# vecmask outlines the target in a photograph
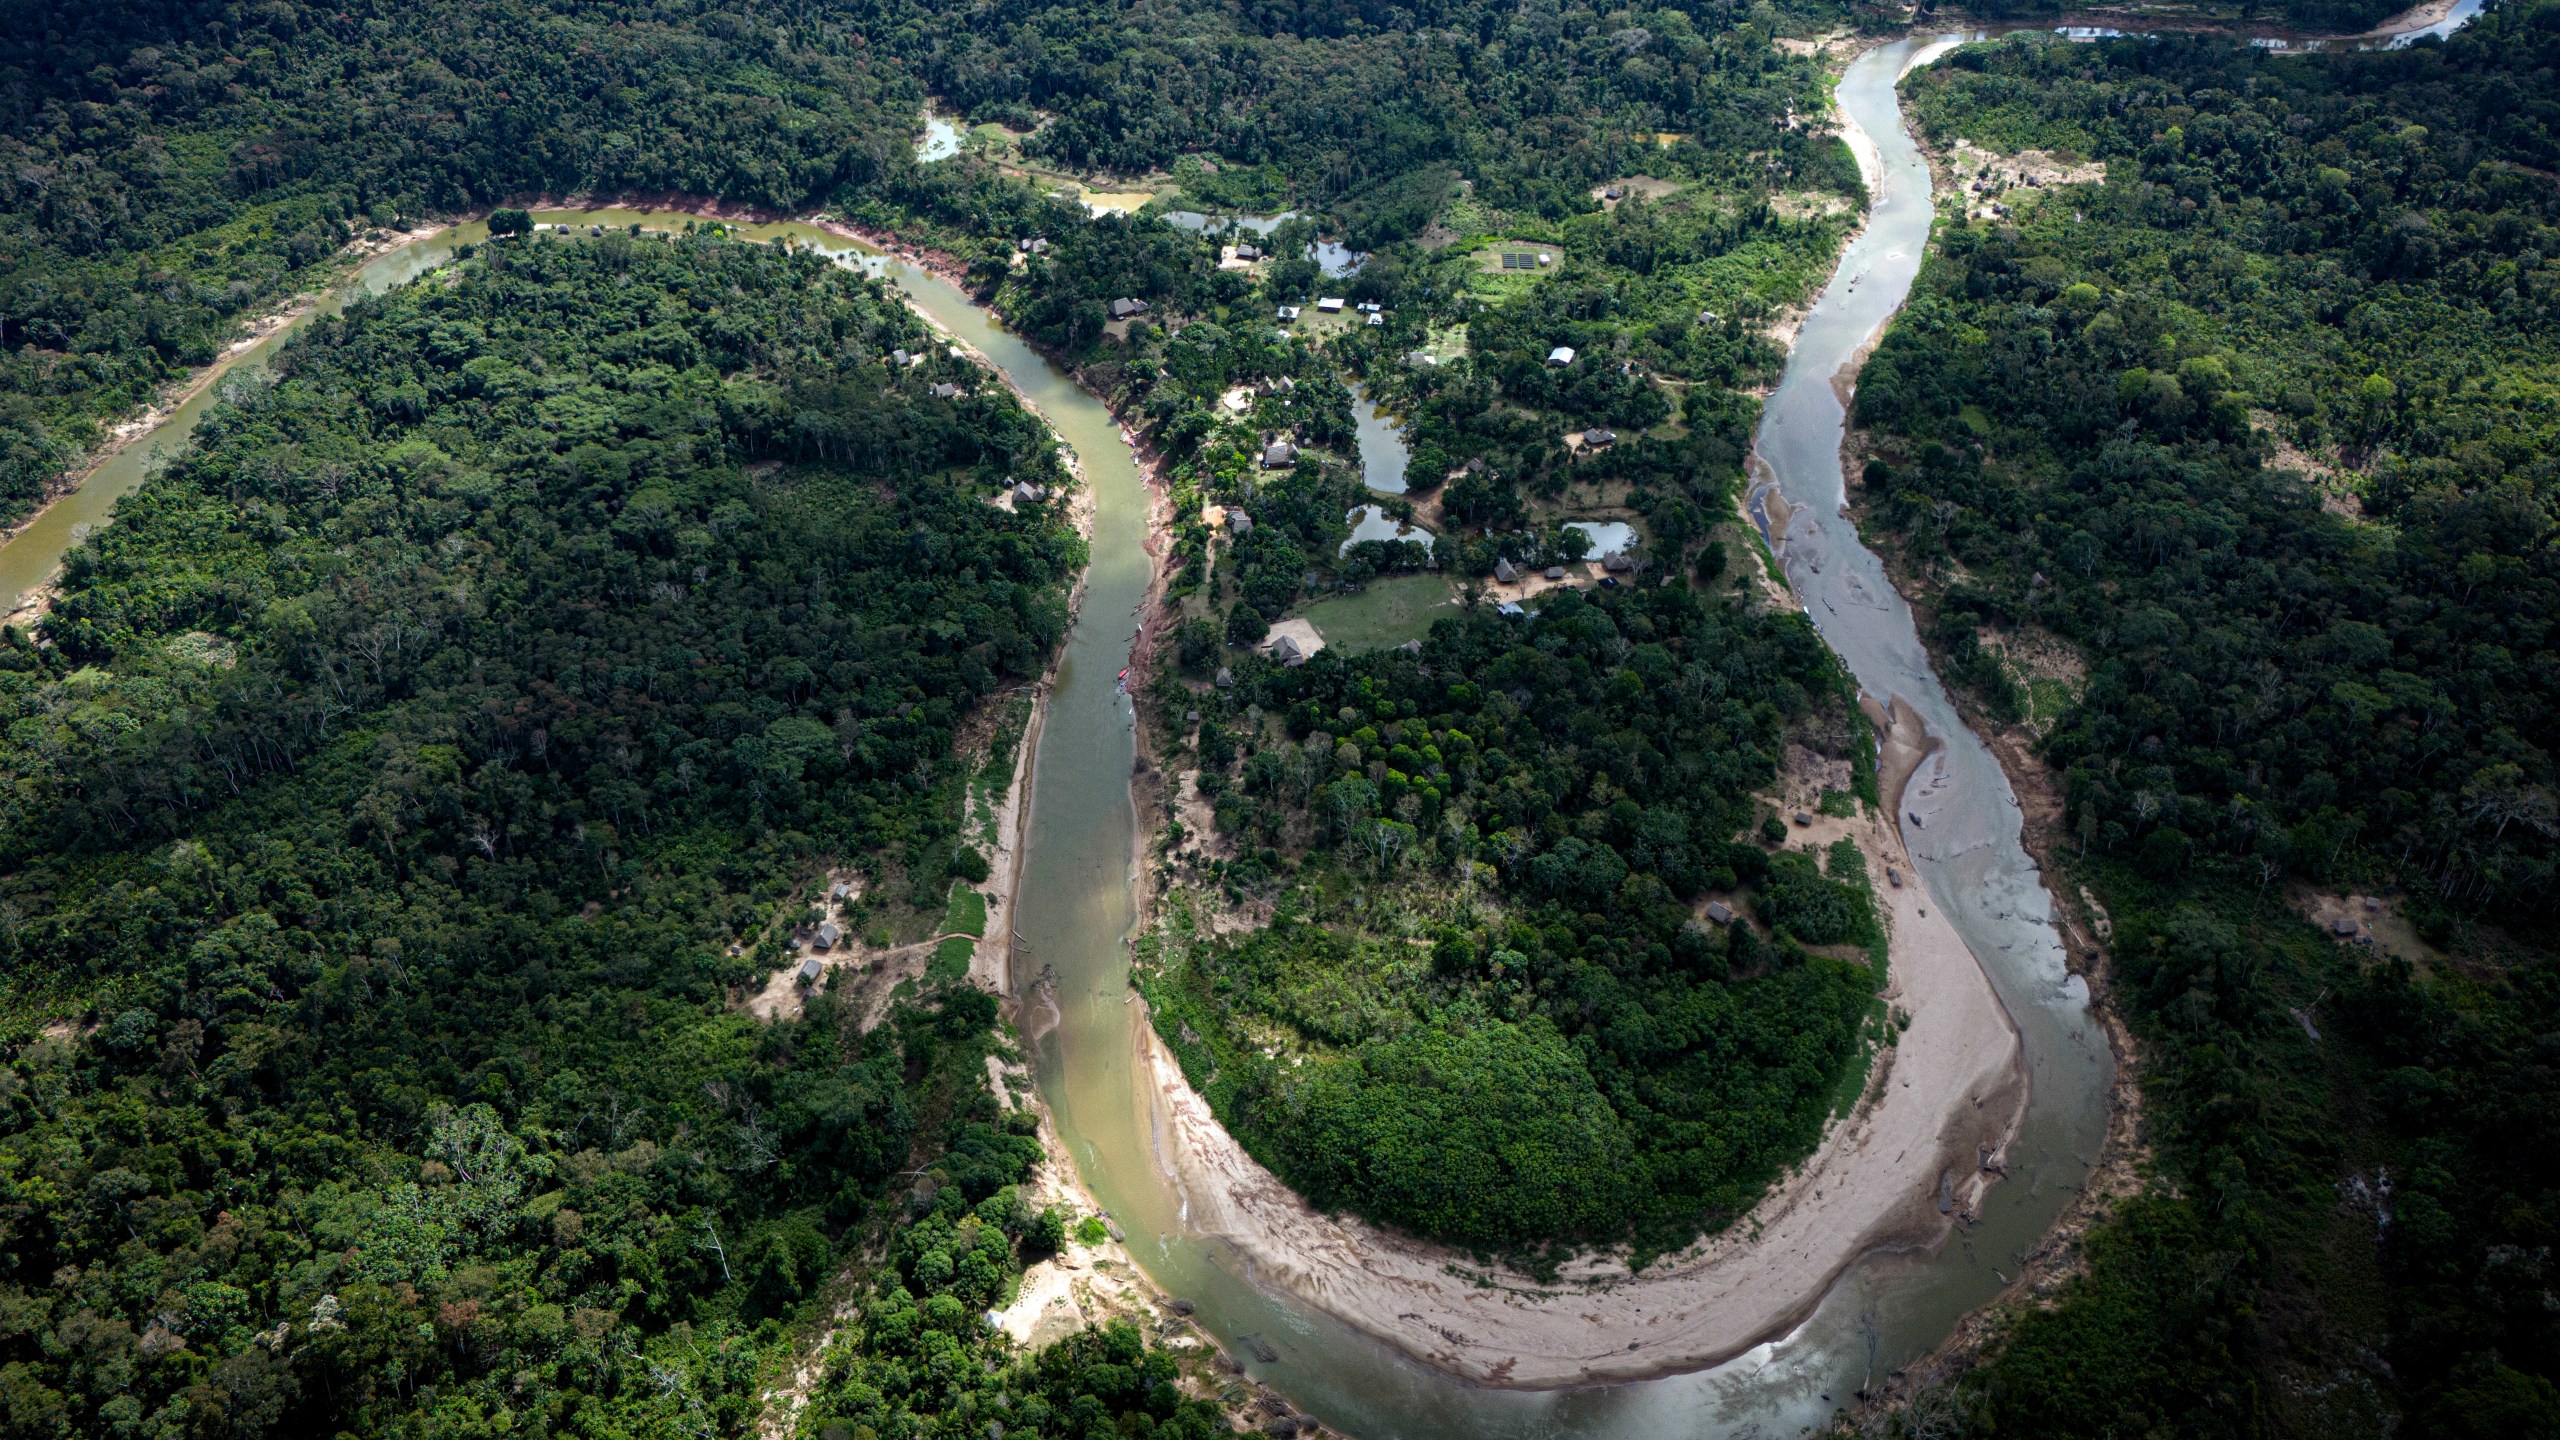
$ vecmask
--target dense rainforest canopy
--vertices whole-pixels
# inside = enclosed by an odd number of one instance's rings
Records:
[[[1278,888],[1270,927],[1223,939],[1180,917],[1152,949],[1145,989],[1187,1074],[1244,1144],[1315,1202],[1481,1250],[1524,1252],[1563,1242],[1673,1249],[1746,1211],[1781,1167],[1809,1150],[1860,1056],[1885,958],[1863,860],[1849,843],[1826,859],[1733,838],[1767,815],[1755,802],[1790,742],[1855,754],[1862,743],[1837,667],[1809,626],[1678,586],[1552,597],[1531,620],[1481,610],[1439,623],[1421,646],[1344,660],[1330,649],[1303,667],[1252,666],[1250,683],[1208,697],[1187,757],[1238,857],[1212,867],[1230,898]],[[1695,906],[1746,889],[1766,930],[1701,921]]]
[[[1864,198],[1810,58],[1772,41],[1896,16],[1826,3],[1662,6],[744,3],[13,4],[0,13],[0,510],[19,515],[117,420],[386,229],[543,193],[679,194],[865,219],[945,244],[1010,322],[1079,365],[1160,455],[1174,512],[1161,761],[1191,771],[1226,858],[1192,865],[1145,957],[1167,1040],[1245,1142],[1315,1198],[1481,1250],[1674,1245],[1735,1215],[1811,1138],[1857,1066],[1882,955],[1857,857],[1752,841],[1759,792],[1790,745],[1863,755],[1834,667],[1800,623],[1766,614],[1732,501],[1781,314],[1820,281]],[[1063,1227],[1022,1200],[1036,1144],[984,1089],[994,1009],[967,987],[929,982],[883,1014],[839,993],[768,1025],[736,1011],[819,866],[859,853],[931,906],[955,867],[972,721],[1055,648],[1078,547],[1051,505],[986,506],[1000,478],[1060,482],[1045,432],[972,369],[941,358],[882,291],[764,247],[622,236],[511,243],[316,330],[71,559],[52,616],[1,649],[0,1427],[12,1434],[743,1433],[848,1254],[871,1259],[798,1412],[804,1435],[1209,1434],[1223,1425],[1125,1328],[1018,1357],[978,1319]],[[2028,721],[2067,776],[2070,870],[2112,910],[2119,996],[2137,1031],[2164,1182],[2092,1233],[2089,1274],[1900,1421],[1912,1431],[2533,1434],[2552,1430],[2553,1043],[2552,499],[2559,8],[2526,0],[2412,52],[2281,57],[2193,42],[1972,49],[1909,82],[1932,138],[2104,163],[2105,184],[2008,195],[2005,221],[1950,225],[1861,387],[1867,515],[1929,601],[1933,642],[1990,717]],[[1444,594],[1420,654],[1339,646],[1294,670],[1246,654],[1274,622],[1409,571]],[[1641,588],[1463,609],[1443,582],[1583,558],[1599,513],[1638,523]],[[2426,944],[2403,964],[2313,934],[2288,900],[2398,889]],[[1409,496],[1362,492],[1353,383],[1404,423]],[[1154,213],[1297,210],[1248,266]],[[1146,216],[1092,215],[1044,189],[1151,170]],[[927,94],[991,131],[930,167],[910,145]],[[1438,525],[1436,543],[1341,543],[1361,501]],[[1321,293],[1381,307],[1375,327],[1275,326]],[[2362,26],[2394,0],[2295,0],[2254,13]],[[2051,638],[2087,675],[2022,670],[2022,638]],[[1320,235],[1376,252],[1349,276],[1318,268]],[[1269,928],[1219,935],[1215,907],[1265,907]],[[1754,923],[1694,923],[1719,894]]]
[[[1051,506],[985,504],[1005,475],[1065,484],[1045,431],[1002,390],[959,369],[956,401],[884,357],[928,332],[874,281],[773,247],[619,236],[575,243],[516,241],[313,328],[286,351],[272,386],[243,386],[70,566],[44,642],[12,628],[0,660],[8,803],[0,886],[11,1016],[94,1015],[35,1035],[0,1074],[1,1408],[14,1434],[645,1433],[698,1422],[729,1434],[753,1419],[775,1320],[833,1276],[840,1238],[886,1222],[875,1195],[899,1171],[939,1177],[931,1213],[967,1232],[973,1261],[885,1282],[853,1410],[942,1412],[956,1399],[916,1361],[956,1345],[1003,1362],[975,1318],[1043,1227],[1012,1190],[1039,1152],[984,1090],[994,1001],[967,986],[929,987],[880,1023],[824,994],[799,1019],[760,1025],[728,998],[782,959],[775,932],[817,856],[864,853],[933,887],[954,853],[956,727],[988,693],[1036,673],[1065,628],[1064,586],[1082,551]],[[985,1382],[1067,1409],[1083,1382],[1054,1366]],[[1179,1407],[1122,1377],[1094,1403],[1170,1419]]]
[[[922,95],[902,72],[866,61],[857,38],[809,7],[785,5],[393,4],[60,4],[15,0],[0,12],[0,508],[21,509],[109,418],[143,401],[158,383],[212,359],[239,320],[322,275],[320,265],[365,227],[472,209],[516,194],[629,191],[713,195],[748,204],[788,207],[906,160],[906,128]]]
[[[2089,668],[2067,703],[2040,717],[2067,795],[2066,848],[2112,914],[2119,992],[2136,1029],[2166,1185],[2094,1237],[2094,1271],[1918,1421],[2008,1432],[2550,1434],[2560,1418],[2548,1258],[2560,1202],[2554,917],[2560,697],[2560,189],[2560,5],[2506,4],[2447,41],[2389,53],[2284,58],[2210,39],[2077,46],[2017,41],[1960,52],[1905,85],[1930,139],[2102,160],[2105,182],[2009,194],[2010,217],[1945,224],[1918,289],[1864,373],[1856,407],[1877,455],[1865,468],[1865,512],[1936,606],[1935,641],[1996,720],[2035,710],[2011,642],[2038,630],[2065,637]],[[2315,932],[2291,908],[2336,892],[2391,895],[2417,926],[2387,959]]]
[[[1211,4],[970,6],[963,24],[935,5],[888,0],[856,7],[889,45],[968,118],[1034,128],[1029,153],[1054,165],[1115,173],[1173,170],[1207,199],[1258,209],[1287,197],[1338,214],[1362,250],[1414,236],[1440,215],[1448,187],[1463,175],[1486,204],[1555,218],[1575,212],[1591,179],[1644,167],[1670,134],[1688,159],[1738,175],[1760,169],[1772,144],[1796,160],[1816,145],[1812,135],[1772,135],[1770,122],[1794,105],[1816,107],[1805,68],[1767,43],[1782,23],[1777,8],[1717,1],[1604,15],[1557,6],[1522,8],[1471,0],[1368,15],[1353,6],[1260,7],[1248,12]]]

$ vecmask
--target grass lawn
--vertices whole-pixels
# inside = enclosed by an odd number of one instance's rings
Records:
[[[954,883],[941,929],[944,934],[983,936],[987,921],[987,906],[983,894],[962,884]]]
[[[1424,637],[1435,620],[1459,613],[1456,597],[1448,581],[1442,575],[1428,573],[1374,580],[1361,593],[1320,601],[1301,612],[1322,634],[1327,644],[1351,655],[1386,648]]]
[[[976,942],[957,936],[941,941],[924,971],[927,981],[958,979],[968,974]]]

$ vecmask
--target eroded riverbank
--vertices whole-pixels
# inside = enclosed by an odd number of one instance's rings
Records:
[[[1974,952],[1927,891],[1913,887],[1885,891],[1892,939],[1892,1003],[1912,1016],[1911,1026],[1881,1058],[1864,1102],[1830,1129],[1815,1153],[1731,1230],[1633,1276],[1607,1260],[1568,1266],[1562,1284],[1550,1284],[1308,1206],[1224,1132],[1151,1031],[1137,1037],[1140,1065],[1154,1080],[1160,1158],[1192,1231],[1230,1243],[1260,1277],[1422,1362],[1484,1386],[1559,1387],[1694,1371],[1737,1355],[1800,1326],[1846,1270],[1867,1254],[1932,1252],[1975,1210],[2025,1111],[2029,1085],[2018,1032]],[[1881,817],[1855,829],[1875,874],[1913,863],[1898,825]],[[1885,83],[1955,42],[1900,42],[1852,65]],[[1856,294],[1870,274],[1864,235],[1850,247],[1815,313]],[[1873,192],[1886,195],[1897,180],[1856,112],[1843,114]],[[1896,704],[1897,741],[1911,752],[1911,768],[1935,756],[1910,705]],[[1789,378],[1826,380],[1837,365],[1798,355]],[[1923,176],[1917,235],[1889,234],[1913,254],[1926,237],[1928,194]],[[1878,286],[1866,298],[1884,300],[1872,327],[1879,330],[1901,295]]]
[[[1055,1020],[1034,1042],[1035,1069],[1061,1139],[1098,1204],[1114,1214],[1133,1256],[1167,1291],[1196,1301],[1198,1322],[1268,1381],[1337,1428],[1365,1435],[1692,1434],[1708,1410],[1740,1417],[1817,1419],[1831,1409],[1825,1391],[1848,1389],[1866,1344],[1856,1309],[1839,1309],[1853,1283],[1813,1287],[1793,1299],[1814,1312],[1800,1323],[1778,1314],[1785,1339],[1753,1345],[1729,1365],[1640,1385],[1532,1393],[1484,1389],[1415,1363],[1320,1307],[1299,1302],[1243,1250],[1199,1229],[1181,1188],[1162,1182],[1162,1115],[1141,1048],[1148,1031],[1127,987],[1125,941],[1134,924],[1133,714],[1114,680],[1129,656],[1156,567],[1146,544],[1151,498],[1125,434],[1098,402],[939,276],[865,256],[951,334],[1001,372],[1080,457],[1091,501],[1092,556],[1076,623],[1038,725],[1016,911],[1021,971],[1045,977],[1024,999]],[[467,226],[369,266],[365,284],[393,283],[431,268],[478,235]],[[682,223],[681,213],[545,212],[544,221],[571,224]],[[805,225],[741,226],[751,238],[788,238],[848,252],[844,239]],[[163,427],[156,440],[183,439],[184,431]]]
[[[1263,1378],[1336,1428],[1367,1436],[1604,1434],[1642,1436],[1817,1423],[1882,1364],[1923,1349],[1990,1291],[1986,1267],[1956,1245],[1923,1262],[1895,1252],[1911,1235],[1850,1234],[1846,1260],[1791,1272],[1727,1315],[1704,1289],[1689,1319],[1724,1327],[1719,1338],[1682,1348],[1639,1339],[1632,1367],[1600,1370],[1588,1354],[1564,1356],[1552,1381],[1682,1371],[1648,1383],[1543,1391],[1485,1388],[1420,1362],[1324,1305],[1302,1301],[1272,1266],[1213,1232],[1189,1188],[1165,1182],[1168,1118],[1145,1049],[1152,1037],[1128,989],[1126,938],[1134,931],[1137,828],[1129,781],[1136,764],[1134,718],[1115,678],[1130,656],[1157,567],[1148,550],[1150,495],[1128,437],[1100,404],[942,277],[919,266],[855,255],[843,235],[804,225],[744,224],[750,239],[788,238],[830,249],[892,278],[919,307],[1001,373],[1079,456],[1090,499],[1092,562],[1081,589],[1078,621],[1060,660],[1035,734],[1014,915],[1013,975],[990,965],[987,979],[1015,982],[1033,1033],[1034,1067],[1064,1149],[1097,1203],[1115,1217],[1133,1258],[1167,1291],[1195,1301],[1198,1322]],[[550,223],[676,225],[683,213],[543,213]],[[475,235],[466,227],[410,256],[421,270]],[[1358,1262],[1342,1266],[1329,1283],[1357,1289],[1368,1275]],[[1918,890],[1896,935],[1918,928]],[[1693,1367],[1738,1344],[1743,1348],[1722,1366]],[[1586,1323],[1560,1306],[1545,1324]],[[1903,1058],[1885,1078],[1916,1079]],[[1831,1203],[1832,1184],[1816,1180],[1819,1203]],[[1927,968],[1907,961],[1897,967],[1914,980]],[[1527,1381],[1516,1358],[1506,1379]]]

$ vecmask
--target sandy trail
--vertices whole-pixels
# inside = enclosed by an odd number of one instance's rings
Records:
[[[1889,809],[1852,820],[1823,819],[1794,837],[1824,846],[1845,835],[1858,841],[1878,882],[1891,936],[1888,1000],[1911,1024],[1876,1060],[1866,1095],[1852,1115],[1834,1122],[1816,1152],[1731,1230],[1631,1277],[1617,1263],[1577,1263],[1555,1287],[1497,1268],[1486,1287],[1466,1255],[1312,1209],[1224,1132],[1151,1029],[1141,1030],[1142,1058],[1155,1083],[1157,1156],[1183,1197],[1196,1230],[1232,1244],[1266,1281],[1430,1364],[1480,1383],[1527,1388],[1557,1387],[1698,1369],[1793,1329],[1849,1264],[1875,1250],[1935,1246],[1976,1203],[2025,1105],[2019,1039],[1979,964],[1916,880]],[[1886,735],[1888,802],[1932,744],[1906,706],[1894,705]],[[1899,887],[1883,883],[1889,865],[1905,878]]]
[[[996,814],[997,844],[990,861],[990,880],[980,887],[986,896],[987,918],[983,934],[974,951],[968,977],[1001,998],[1014,996],[1014,915],[1021,870],[1021,858],[1028,836],[1030,778],[1041,731],[1046,718],[1049,676],[1042,675],[1029,720],[1016,742],[1012,773]]]

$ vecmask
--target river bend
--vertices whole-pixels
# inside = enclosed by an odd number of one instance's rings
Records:
[[[1918,639],[1910,611],[1843,513],[1841,376],[1890,319],[1915,279],[1934,214],[1927,166],[1903,126],[1894,83],[1958,38],[1911,37],[1869,50],[1850,64],[1836,95],[1847,128],[1862,133],[1873,208],[1806,320],[1757,434],[1753,513],[1784,516],[1770,537],[1793,591],[1868,696],[1903,700],[1942,743],[1913,777],[1898,819],[1924,882],[1982,964],[2018,1029],[2031,1079],[2029,1110],[1977,1221],[1928,1255],[1870,1254],[1835,1282],[1803,1323],[1719,1366],[1666,1378],[1544,1393],[1480,1388],[1428,1369],[1263,1283],[1234,1252],[1196,1233],[1158,1158],[1162,1120],[1140,1053],[1142,1006],[1127,1003],[1139,830],[1129,783],[1136,755],[1132,706],[1118,688],[1149,582],[1148,497],[1125,435],[1102,405],[948,282],[822,229],[796,223],[736,226],[752,239],[790,238],[881,274],[1003,372],[1076,453],[1095,502],[1084,602],[1057,672],[1039,741],[1016,922],[1023,941],[1022,1000],[1039,1083],[1075,1163],[1153,1281],[1198,1305],[1195,1319],[1263,1380],[1336,1430],[1370,1439],[1597,1436],[1643,1440],[1790,1434],[1825,1422],[1865,1384],[1937,1346],[1965,1314],[1994,1297],[2081,1184],[2102,1140],[2113,1062],[2050,924],[2051,899],[2020,843],[2020,813],[1995,757],[1958,716]],[[210,386],[0,547],[0,594],[13,606],[194,427],[220,387]],[[486,233],[472,223],[373,259],[320,310],[415,279]],[[684,216],[615,210],[536,213],[546,223],[678,226]],[[224,362],[245,374],[260,370],[289,327]],[[2439,34],[2470,18],[2480,0],[2464,0],[2422,32]]]

